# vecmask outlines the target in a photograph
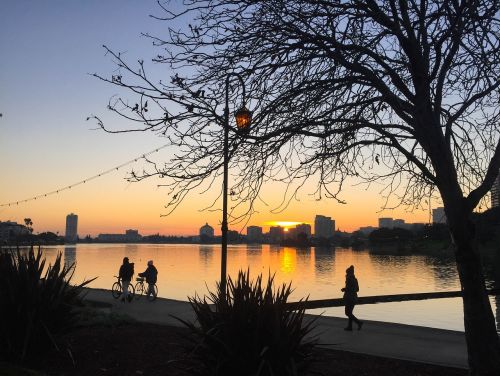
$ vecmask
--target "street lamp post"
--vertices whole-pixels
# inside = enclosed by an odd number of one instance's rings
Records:
[[[243,79],[236,73],[231,72],[226,77],[225,90],[224,130],[223,159],[223,213],[221,227],[222,234],[221,239],[221,274],[220,285],[221,299],[226,300],[227,282],[227,236],[228,228],[227,213],[228,179],[229,149],[229,143],[228,139],[229,135],[229,85],[231,77],[236,77],[240,81],[243,91],[243,102],[242,107],[235,112],[236,124],[239,129],[244,129],[249,127],[251,122],[252,114],[245,106],[245,88]]]

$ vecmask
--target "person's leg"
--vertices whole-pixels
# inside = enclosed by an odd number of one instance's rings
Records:
[[[358,319],[353,313],[353,310],[355,305],[353,303],[352,308],[350,311],[351,315],[351,319],[357,324],[358,328],[359,331],[364,323]]]
[[[348,326],[344,329],[347,330],[352,330],[352,329],[353,314],[352,313],[354,306],[352,303],[346,302],[345,307],[345,313],[349,320],[348,321]]]
[[[122,299],[123,301],[127,301],[128,297],[128,293],[129,283],[131,281],[123,281],[122,279]]]

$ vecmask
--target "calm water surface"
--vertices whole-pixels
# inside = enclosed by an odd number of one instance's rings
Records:
[[[355,265],[361,296],[459,290],[459,282],[453,257],[421,255],[402,255],[371,251],[340,248],[311,248],[303,249],[265,245],[228,245],[228,274],[235,277],[239,269],[250,269],[252,275],[259,273],[276,273],[276,282],[292,282],[293,292],[292,301],[308,296],[312,299],[341,298],[345,277],[345,269],[350,265]],[[74,282],[97,277],[90,287],[110,289],[124,257],[135,263],[135,273],[144,271],[148,260],[153,259],[159,273],[157,286],[161,297],[187,301],[187,296],[207,294],[207,287],[213,290],[220,275],[220,245],[171,244],[79,244],[72,246],[47,246],[43,250],[49,262],[53,262],[58,252],[62,252],[65,263],[77,263]],[[356,306],[355,314],[362,319],[395,322],[463,331],[462,306],[459,298],[433,300]],[[495,267],[495,260],[486,259],[487,287],[498,287],[500,267]],[[344,316],[343,307],[313,310],[309,312],[335,316]],[[496,318],[500,318],[500,297],[490,298]]]

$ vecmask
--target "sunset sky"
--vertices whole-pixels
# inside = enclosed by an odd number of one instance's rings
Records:
[[[101,82],[90,75],[95,72],[105,75],[112,74],[116,69],[102,47],[103,43],[132,61],[142,58],[147,62],[158,53],[147,38],[140,36],[141,31],[160,36],[166,32],[167,24],[148,17],[159,12],[155,0],[88,0],[84,1],[50,0],[46,1],[4,0],[0,6],[0,111],[0,163],[2,174],[0,189],[0,204],[22,200],[70,185],[119,165],[164,145],[165,141],[153,133],[109,134],[97,129],[95,124],[85,119],[94,114],[103,118],[115,129],[125,128],[126,122],[107,113],[106,108],[109,98],[118,93],[116,88]],[[141,169],[143,162],[139,161],[124,168],[61,193],[19,205],[0,206],[0,221],[12,220],[21,223],[26,216],[32,218],[35,232],[50,231],[64,233],[66,215],[72,212],[79,215],[79,236],[107,233],[122,233],[129,228],[138,229],[141,234],[194,235],[206,221],[220,233],[220,211],[200,211],[217,197],[219,186],[206,193],[194,192],[171,216],[161,217],[166,212],[167,190],[157,186],[159,181],[152,179],[130,184],[124,179],[131,168]],[[361,226],[376,225],[378,217],[390,216],[404,219],[408,222],[428,222],[428,209],[409,213],[403,209],[380,211],[385,201],[380,197],[381,185],[363,186],[352,180],[343,186],[345,205],[326,200],[316,201],[311,195],[315,186],[306,187],[299,196],[299,201],[293,201],[281,214],[272,211],[280,205],[282,188],[276,186],[263,188],[262,196],[268,205],[258,204],[258,211],[247,224],[268,227],[272,221],[291,221],[313,223],[315,214],[332,216],[340,230],[353,231]],[[151,156],[157,161],[167,161],[175,150],[166,148]],[[166,66],[154,67],[158,80],[171,75]],[[231,227],[245,233],[245,222]]]

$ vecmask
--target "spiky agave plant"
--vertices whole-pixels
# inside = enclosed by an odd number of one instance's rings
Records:
[[[189,300],[197,318],[196,324],[183,321],[197,337],[196,345],[192,353],[194,357],[203,366],[199,373],[214,375],[297,375],[300,369],[306,366],[312,349],[316,343],[315,339],[309,336],[313,327],[313,320],[304,321],[305,308],[292,310],[286,303],[292,292],[291,283],[274,287],[274,275],[269,274],[267,282],[264,286],[262,273],[255,280],[251,280],[249,270],[239,272],[236,280],[229,278],[226,299],[221,298],[220,283],[214,293],[209,291],[208,296],[202,298],[196,295]]]
[[[35,252],[32,246],[26,254],[18,250],[0,250],[0,357],[6,360],[22,363],[28,363],[51,347],[58,348],[57,336],[75,324],[75,311],[73,307],[81,302],[80,298],[83,288],[94,279],[87,280],[77,285],[70,284],[75,268],[75,264],[65,265],[61,262],[61,253],[58,254],[54,263],[45,268],[45,259],[40,248]]]

